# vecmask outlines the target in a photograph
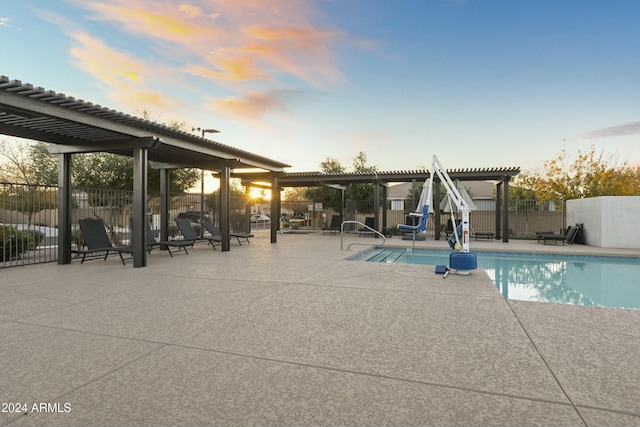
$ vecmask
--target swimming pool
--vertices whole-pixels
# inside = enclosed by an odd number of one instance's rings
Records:
[[[640,310],[640,258],[515,253],[476,251],[478,268],[486,271],[498,289],[506,299],[592,306],[599,306]],[[348,259],[356,261],[433,265],[449,265],[449,250],[439,250],[404,248],[371,248]]]

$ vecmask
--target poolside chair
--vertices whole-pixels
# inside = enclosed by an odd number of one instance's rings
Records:
[[[212,235],[210,236],[217,238],[221,243],[222,239],[222,234],[219,228],[212,223],[208,220],[202,220],[201,223],[204,228]],[[235,237],[241,246],[243,240],[250,244],[249,238],[255,235],[251,233],[230,232],[230,237]]]
[[[551,232],[536,232],[537,242],[539,243],[542,241],[545,246],[547,240],[553,241],[555,245],[559,240],[563,243],[573,244],[574,241],[577,234],[577,230],[575,227],[569,226],[566,230],[564,234],[558,234]]]
[[[204,241],[211,245],[214,250],[216,250],[215,246],[221,244],[222,242],[221,236],[199,236],[198,234],[192,226],[190,219],[186,218],[176,218],[175,221],[177,225],[180,232],[184,238],[184,240],[195,242]]]
[[[370,229],[375,229],[375,218],[373,217],[366,217],[365,220],[365,224],[364,222],[365,227],[363,227],[358,230],[360,235],[361,234],[365,234],[370,233],[375,237],[375,233]]]
[[[87,255],[103,253],[105,261],[110,254],[117,254],[119,255],[123,265],[125,265],[125,261],[122,253],[133,254],[132,246],[114,246],[108,237],[103,219],[80,219],[79,224],[84,243],[83,249],[72,250],[72,253],[82,254],[81,264],[87,259]]]
[[[341,215],[332,215],[331,219],[330,224],[329,226],[322,227],[323,235],[325,231],[328,231],[332,233],[335,233],[340,231],[343,220]]]
[[[146,247],[149,254],[154,248],[166,249],[171,257],[173,257],[173,253],[178,252],[182,250],[188,255],[187,247],[193,247],[195,242],[190,240],[180,240],[158,241],[157,242],[155,238],[149,222],[145,221],[147,226],[146,233]],[[134,219],[130,218],[130,227],[133,232],[133,220]]]

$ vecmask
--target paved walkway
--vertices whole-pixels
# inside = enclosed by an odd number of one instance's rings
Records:
[[[357,250],[340,251],[340,236],[316,234],[280,234],[278,244],[270,244],[268,232],[259,233],[250,245],[233,243],[230,252],[213,251],[203,245],[173,258],[154,250],[146,268],[123,267],[117,257],[63,266],[53,264],[0,269],[0,426],[109,426],[308,425],[373,426],[378,425],[607,426],[640,424],[640,311],[505,301],[481,269],[466,277],[451,275],[444,281],[430,266],[356,263],[343,259]],[[585,246],[542,245],[513,241],[507,244],[499,242],[472,242],[472,249],[602,252]],[[14,408],[25,403],[27,415],[5,412]],[[444,242],[420,242],[423,246],[446,247]],[[386,244],[411,245],[395,237]],[[638,251],[608,251],[634,255]]]

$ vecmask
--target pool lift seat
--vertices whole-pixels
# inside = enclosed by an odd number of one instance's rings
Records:
[[[432,164],[432,171],[429,180],[429,188],[432,188],[433,173],[437,174],[447,191],[447,195],[450,205],[455,204],[462,216],[461,224],[454,228],[453,233],[449,241],[453,248],[460,251],[450,253],[450,267],[456,274],[465,275],[469,275],[471,270],[477,269],[477,260],[475,252],[470,252],[469,248],[470,234],[469,214],[470,210],[469,206],[451,180],[445,169],[434,154]]]

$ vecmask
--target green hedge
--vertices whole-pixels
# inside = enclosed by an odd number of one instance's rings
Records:
[[[35,243],[34,234],[28,231],[19,231],[14,227],[5,225],[0,228],[0,248],[2,260],[6,261],[19,258],[28,251],[35,248]]]

